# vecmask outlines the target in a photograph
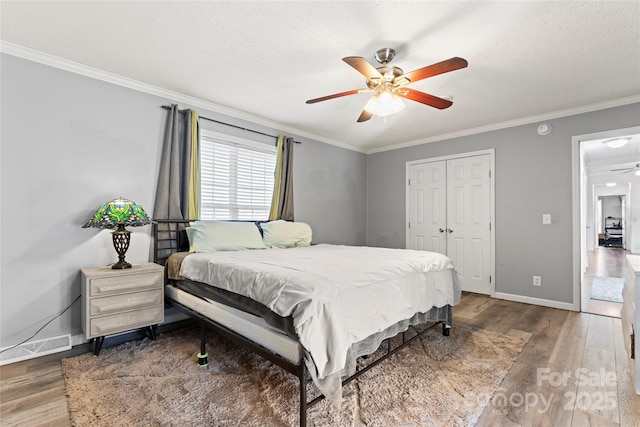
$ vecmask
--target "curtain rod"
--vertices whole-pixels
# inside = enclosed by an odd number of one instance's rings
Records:
[[[220,124],[236,128],[244,131],[251,132],[262,135],[274,138],[279,138],[276,136],[250,129],[227,123],[199,115],[199,118],[202,119]],[[162,108],[167,110],[171,110],[171,106],[167,106],[163,105]],[[179,113],[184,114],[186,110],[178,110]],[[293,141],[297,144],[301,144],[301,141]]]

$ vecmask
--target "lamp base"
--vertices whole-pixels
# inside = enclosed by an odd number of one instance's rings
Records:
[[[131,268],[132,266],[131,264],[125,261],[117,261],[119,262],[115,263],[112,265],[112,269],[122,269]]]
[[[113,244],[119,258],[119,261],[112,265],[112,269],[122,269],[131,268],[131,264],[125,261],[125,254],[129,246],[130,240],[130,232],[124,228],[123,224],[119,224],[117,229],[112,232]]]

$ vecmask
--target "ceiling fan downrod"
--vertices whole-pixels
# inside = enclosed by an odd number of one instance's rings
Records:
[[[395,56],[396,52],[394,49],[390,48],[382,48],[377,51],[374,55],[375,59],[381,64],[384,66],[385,65],[392,61]]]

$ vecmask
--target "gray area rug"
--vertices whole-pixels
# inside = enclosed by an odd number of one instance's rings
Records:
[[[623,302],[622,293],[625,281],[620,278],[605,277],[593,276],[590,299],[591,299],[622,303]]]
[[[293,426],[298,425],[298,387],[297,378],[271,363],[211,332],[208,344],[209,368],[199,368],[196,363],[199,343],[198,329],[187,329],[160,335],[157,341],[141,340],[103,349],[99,356],[86,354],[62,360],[72,424],[76,426]],[[470,328],[455,326],[448,337],[443,336],[440,328],[435,328],[413,343],[345,387],[342,409],[337,409],[324,401],[309,409],[308,426],[473,426],[525,345],[524,338]]]

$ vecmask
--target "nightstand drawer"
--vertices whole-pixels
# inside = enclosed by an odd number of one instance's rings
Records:
[[[156,271],[137,274],[133,274],[125,276],[119,276],[92,278],[89,285],[90,297],[103,296],[115,293],[130,291],[137,291],[146,288],[159,288],[163,286],[163,271]]]
[[[135,328],[145,326],[162,322],[164,311],[164,305],[153,307],[140,310],[90,319],[89,333],[87,338],[93,338],[99,336],[103,336],[128,331]]]
[[[162,305],[163,301],[163,294],[161,289],[150,291],[133,293],[108,297],[96,298],[91,299],[89,312],[90,316],[105,315],[125,311],[153,306]]]

